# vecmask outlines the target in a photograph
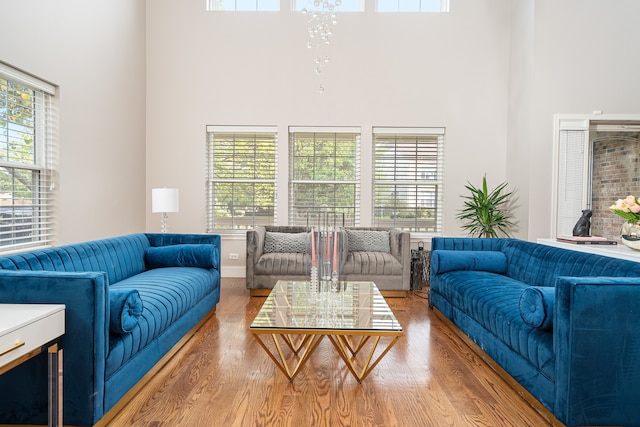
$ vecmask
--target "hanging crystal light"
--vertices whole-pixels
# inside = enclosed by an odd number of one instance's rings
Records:
[[[309,38],[307,44],[307,49],[316,49],[316,55],[314,61],[314,73],[321,78],[324,65],[330,62],[330,57],[322,53],[322,50],[330,45],[333,34],[333,28],[337,23],[337,17],[335,11],[342,3],[342,0],[309,0],[310,7],[302,9],[303,15],[308,16],[308,34]],[[325,90],[320,82],[318,92],[323,94]]]

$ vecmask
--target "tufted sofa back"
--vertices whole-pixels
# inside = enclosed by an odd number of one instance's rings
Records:
[[[554,286],[558,277],[584,277],[589,276],[640,277],[640,263],[616,258],[590,254],[516,239],[500,238],[451,238],[433,237],[431,247],[432,251],[437,250],[501,251],[505,254],[507,261],[507,276],[530,285],[545,286]]]
[[[550,286],[555,285],[557,278],[561,276],[570,277],[602,276],[625,277],[640,277],[640,263],[615,258],[596,255],[519,240],[512,239],[503,241],[502,250],[507,258],[507,276],[531,285],[539,285]]]
[[[105,272],[109,279],[109,283],[115,283],[139,273],[145,271],[144,252],[150,245],[148,237],[143,233],[128,235],[75,244],[67,245],[19,254],[4,256],[0,257],[0,269],[12,270],[55,271],[76,272]]]

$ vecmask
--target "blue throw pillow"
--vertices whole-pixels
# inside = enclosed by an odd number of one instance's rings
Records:
[[[111,333],[120,334],[125,334],[130,333],[137,324],[143,309],[143,304],[138,291],[135,289],[127,289],[109,288],[110,312],[109,328]]]
[[[457,270],[469,270],[484,271],[502,274],[506,272],[507,268],[507,262],[505,254],[499,251],[478,251],[456,250],[435,250],[432,254],[431,268],[437,273],[444,273]]]
[[[532,286],[524,289],[520,296],[519,305],[520,314],[524,322],[531,327],[546,330],[553,330],[553,316],[555,300],[555,287]]]
[[[148,248],[145,252],[145,258],[148,268],[177,267],[217,268],[218,250],[217,246],[210,244],[178,244],[176,245],[171,245]]]

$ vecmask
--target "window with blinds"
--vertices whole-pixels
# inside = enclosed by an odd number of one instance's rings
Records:
[[[557,214],[557,235],[571,236],[576,222],[582,210],[590,207],[589,193],[589,185],[590,179],[588,168],[590,161],[590,155],[588,143],[588,130],[560,130],[559,137],[558,167]]]
[[[289,198],[289,225],[306,225],[308,214],[315,211],[324,210],[344,215],[346,225],[359,225],[360,169],[359,158],[360,128],[305,128],[291,127],[290,131]]]
[[[273,225],[275,221],[276,177],[276,153],[277,127],[245,127],[207,126],[207,148],[206,152],[207,170],[206,188],[207,192],[206,202],[207,232],[224,229],[246,229],[258,225]]]
[[[444,128],[382,128],[378,127],[373,129],[374,148],[373,207],[374,225],[380,227],[394,227],[416,232],[437,232],[441,231],[442,213],[442,157],[444,137]]]
[[[0,253],[35,247],[52,245],[55,227],[54,218],[55,197],[54,184],[54,127],[55,113],[52,99],[55,94],[55,87],[0,62]]]

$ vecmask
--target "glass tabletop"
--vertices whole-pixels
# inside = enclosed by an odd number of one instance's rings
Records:
[[[318,292],[311,293],[309,282],[278,281],[260,309],[250,328],[254,330],[263,329],[307,329],[342,330],[387,332],[402,332],[402,328],[375,284],[371,282],[347,282],[336,291]]]

